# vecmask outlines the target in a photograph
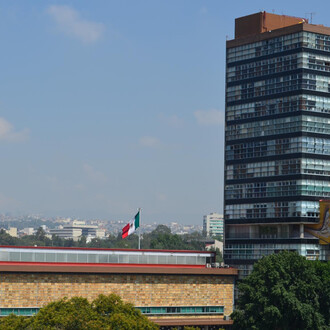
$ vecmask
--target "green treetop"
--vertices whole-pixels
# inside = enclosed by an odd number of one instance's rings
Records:
[[[237,304],[237,309],[231,314],[234,321],[234,329],[266,329],[271,330],[314,329],[330,329],[330,263],[322,263],[319,261],[309,261],[296,253],[284,251],[278,254],[271,255],[263,258],[255,264],[253,272],[242,282],[238,286],[240,294]]]
[[[138,310],[131,304],[123,302],[121,298],[113,293],[107,296],[101,295],[90,303],[87,299],[80,297],[74,297],[70,299],[65,298],[51,303],[43,308],[34,316],[29,318],[12,315],[0,319],[0,329],[13,330],[76,330],[97,330],[101,329],[116,330],[138,330],[142,329],[149,330],[155,330],[159,328]]]

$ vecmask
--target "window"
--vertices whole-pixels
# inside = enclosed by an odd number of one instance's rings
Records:
[[[178,306],[172,307],[174,306],[171,306],[167,307],[135,307],[138,309],[144,314],[160,315],[161,314],[223,314],[224,312],[224,306]]]

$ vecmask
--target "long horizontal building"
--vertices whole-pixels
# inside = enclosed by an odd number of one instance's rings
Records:
[[[106,294],[115,293],[121,296],[124,300],[133,304],[163,329],[185,325],[198,326],[203,329],[215,329],[226,327],[232,324],[229,317],[233,310],[233,296],[235,279],[237,275],[237,270],[232,268],[214,268],[216,253],[209,251],[138,250],[120,249],[105,249],[30,247],[0,246],[0,317],[14,313],[20,315],[32,315],[48,303],[66,297],[81,296],[91,300],[95,299],[99,294]]]
[[[88,225],[83,221],[74,220],[69,224],[62,226],[59,228],[49,230],[51,235],[55,235],[61,238],[68,239],[72,239],[76,241],[83,236],[84,236],[88,239],[96,238],[96,237],[100,238],[104,238],[105,236],[105,230],[103,229],[98,228],[98,226],[94,225]]]

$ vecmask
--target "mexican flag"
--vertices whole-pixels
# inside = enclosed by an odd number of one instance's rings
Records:
[[[140,211],[137,211],[139,212],[135,215],[134,219],[129,222],[122,230],[122,238],[124,238],[134,233],[137,228],[139,227],[140,223]]]

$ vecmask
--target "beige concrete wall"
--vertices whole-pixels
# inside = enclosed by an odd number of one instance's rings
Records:
[[[142,275],[120,274],[65,274],[49,273],[45,274],[27,273],[0,273],[0,308],[29,307],[41,307],[52,301],[66,297],[81,296],[91,300],[95,299],[99,294],[106,294],[115,293],[119,295],[126,301],[130,302],[139,307],[148,306],[211,306],[224,305],[224,315],[231,315],[233,304],[233,286],[234,281],[232,276],[211,276],[189,275]]]

